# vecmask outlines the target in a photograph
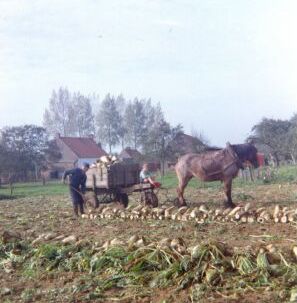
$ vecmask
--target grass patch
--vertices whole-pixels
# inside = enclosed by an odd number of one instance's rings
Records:
[[[276,182],[274,183],[281,183],[286,182],[293,183],[297,183],[297,166],[293,166],[293,165],[291,166],[282,166],[277,169],[275,169],[275,173],[276,175],[275,180]]]
[[[47,185],[43,185],[39,182],[17,183],[16,182],[13,186],[13,197],[41,196],[62,195],[69,193],[68,192],[68,186],[67,186],[56,181],[52,181],[47,183],[45,184]],[[10,187],[7,185],[5,185],[0,188],[0,201],[2,196],[6,198],[11,198],[10,193]]]
[[[0,189],[0,200],[9,199],[15,197],[49,196],[68,195],[68,187],[58,181],[50,181],[43,186],[41,182],[19,183],[14,184],[13,189],[13,196],[10,195],[10,187],[7,185],[3,185]],[[281,183],[297,183],[297,166],[282,166],[282,167],[271,169],[271,177],[268,179],[259,178],[254,181],[246,181],[240,177],[235,178],[234,183],[233,181],[234,188],[254,187],[258,185]],[[222,183],[220,181],[210,182],[203,182],[194,177],[189,183],[187,187],[201,189],[218,189],[222,187]],[[170,189],[177,187],[178,181],[175,172],[169,172],[163,177],[156,178],[162,183],[162,187]]]

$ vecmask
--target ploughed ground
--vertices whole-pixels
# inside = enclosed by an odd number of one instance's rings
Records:
[[[211,240],[225,243],[230,247],[255,250],[264,245],[273,244],[278,248],[288,252],[297,241],[296,227],[293,223],[283,224],[269,223],[261,224],[257,223],[215,222],[209,222],[201,224],[168,220],[144,220],[135,221],[120,219],[115,220],[105,219],[88,220],[88,219],[74,219],[69,197],[63,196],[44,196],[20,198],[0,201],[0,236],[6,230],[17,232],[21,234],[23,240],[30,243],[42,233],[52,232],[57,235],[75,235],[81,240],[87,240],[99,246],[108,240],[116,238],[127,241],[132,235],[142,236],[149,241],[159,241],[163,238],[182,238],[188,247]],[[96,285],[92,286],[92,276],[87,272],[67,272],[53,271],[30,276],[17,268],[8,274],[0,265],[0,287],[2,291],[0,302],[84,302],[88,301],[95,302],[191,302],[188,289],[177,291],[174,287],[156,288],[150,290],[133,290],[133,295],[129,297],[127,290],[123,296],[123,289],[113,288],[107,290],[102,298],[98,297],[86,296],[96,289]],[[233,199],[236,204],[244,205],[249,202],[254,207],[271,207],[277,204],[281,206],[297,207],[297,184],[292,184],[262,185],[237,188],[233,189]],[[289,299],[283,297],[282,290],[271,287],[260,287],[256,289],[246,289],[234,292],[211,292],[198,302],[282,302]],[[186,197],[189,207],[204,204],[209,208],[221,208],[223,196],[221,190],[214,188],[197,189],[186,188]],[[164,194],[160,191],[159,195],[161,205],[172,205]],[[139,204],[139,194],[133,194],[130,198],[130,204],[135,205]],[[176,193],[173,188],[169,194],[172,198]],[[2,293],[5,288],[10,290],[8,294]]]

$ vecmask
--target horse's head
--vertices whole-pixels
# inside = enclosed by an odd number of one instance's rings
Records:
[[[252,144],[250,143],[246,143],[248,144],[231,145],[238,156],[242,163],[248,162],[249,163],[255,168],[259,167],[258,166],[257,151],[256,147]]]
[[[256,168],[259,166],[257,154],[257,149],[254,145],[249,143],[248,146],[249,144],[247,155],[247,160],[245,160],[252,164],[253,167]]]

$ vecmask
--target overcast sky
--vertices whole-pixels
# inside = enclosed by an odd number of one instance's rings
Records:
[[[72,91],[80,91],[85,94],[96,93],[102,98],[109,92],[116,95],[121,93],[127,98],[152,98],[152,102],[160,102],[169,121],[173,124],[182,123],[189,134],[193,128],[203,132],[212,144],[224,145],[226,141],[238,144],[245,139],[254,124],[260,121],[263,116],[274,118],[289,119],[297,109],[297,0],[179,0],[37,0],[0,0],[0,127],[28,123],[41,124],[43,113],[53,89],[66,86]]]

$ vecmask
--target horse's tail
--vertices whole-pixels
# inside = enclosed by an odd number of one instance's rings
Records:
[[[176,161],[175,168],[176,168],[182,159],[185,155],[182,155],[178,156],[177,163]]]
[[[183,154],[185,155],[180,155],[178,158],[177,163],[175,165],[175,170],[177,174],[178,170],[180,170],[180,167],[184,165],[181,164],[186,161],[185,159],[189,157],[192,154]]]
[[[182,160],[182,156],[179,156],[176,163],[174,167],[174,169],[177,175],[179,169],[181,158]]]
[[[178,157],[176,164],[174,166],[175,171],[176,171],[180,160],[180,157]]]

